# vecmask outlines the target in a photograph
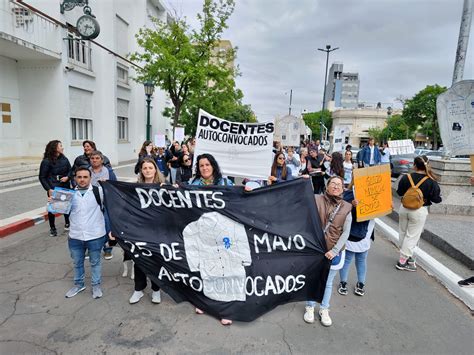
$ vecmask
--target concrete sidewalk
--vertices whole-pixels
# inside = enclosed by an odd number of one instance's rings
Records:
[[[214,317],[195,315],[193,306],[188,303],[177,304],[164,294],[161,305],[153,305],[150,300],[151,289],[147,288],[145,297],[136,305],[129,305],[128,300],[133,290],[133,281],[121,277],[121,253],[118,248],[114,249],[114,259],[104,262],[103,279],[104,298],[96,300],[91,299],[88,269],[86,275],[87,289],[72,299],[64,299],[64,293],[72,286],[72,264],[68,252],[65,233],[56,239],[48,237],[48,224],[42,224],[0,240],[0,354],[30,353],[107,354],[151,354],[212,353],[264,354],[353,353],[381,354],[390,353],[470,354],[474,344],[472,338],[474,325],[472,316],[465,306],[449,294],[447,290],[421,270],[415,273],[397,271],[394,267],[398,254],[396,248],[378,235],[369,253],[368,266],[367,293],[363,298],[351,293],[356,282],[353,268],[349,280],[349,295],[341,296],[334,290],[331,305],[332,327],[326,328],[317,323],[311,325],[303,323],[304,302],[282,305],[251,323],[237,323],[225,328]]]

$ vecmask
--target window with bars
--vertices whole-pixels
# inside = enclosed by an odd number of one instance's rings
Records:
[[[118,130],[118,140],[121,141],[127,141],[127,143],[129,138],[128,129],[128,118],[126,117],[118,116],[118,126],[117,124]]]
[[[92,140],[93,138],[92,124],[92,120],[88,119],[75,118],[71,118],[71,137],[72,141]]]
[[[68,33],[68,61],[73,64],[77,65],[88,70],[92,70],[91,55],[91,50],[90,43],[81,39],[73,33]]]

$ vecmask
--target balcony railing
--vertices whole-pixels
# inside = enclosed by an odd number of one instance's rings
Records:
[[[19,39],[23,41],[23,45],[32,49],[54,57],[58,57],[61,51],[61,31],[58,25],[47,18],[31,10],[17,2],[12,0],[0,0],[0,33],[3,38],[13,37],[11,40]]]

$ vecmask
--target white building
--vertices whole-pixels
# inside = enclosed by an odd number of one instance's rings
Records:
[[[162,0],[89,0],[89,4],[100,25],[100,34],[95,41],[106,49],[88,41],[80,40],[66,28],[66,24],[75,25],[77,20],[83,13],[83,7],[78,7],[60,14],[60,0],[29,0],[20,2],[7,0],[0,0],[0,104],[2,120],[0,124],[1,158],[40,157],[47,142],[53,139],[61,140],[65,148],[65,153],[72,163],[73,159],[82,153],[82,140],[89,139],[95,141],[99,149],[110,158],[113,164],[135,158],[146,136],[146,103],[143,84],[134,82],[132,78],[135,74],[132,64],[120,58],[139,49],[134,36],[142,26],[151,26],[150,14],[164,21],[170,20],[168,12]],[[152,134],[166,134],[171,139],[172,130],[169,119],[162,117],[163,108],[169,105],[166,94],[155,88],[151,113]]]
[[[307,127],[302,117],[298,117],[291,115],[287,115],[275,118],[275,124],[274,141],[278,141],[284,146],[300,146],[300,142],[311,137],[311,129]]]

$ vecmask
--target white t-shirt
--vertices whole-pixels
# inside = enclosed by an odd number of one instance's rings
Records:
[[[375,226],[375,220],[373,219],[369,221],[367,233],[364,239],[361,240],[357,242],[353,242],[348,240],[345,245],[347,250],[354,252],[360,253],[369,250],[371,245],[371,238],[372,232]]]
[[[384,148],[383,151],[384,154],[381,155],[381,163],[390,163],[390,149],[388,148]]]
[[[352,180],[353,164],[350,162],[343,161],[344,175],[344,184],[350,184],[351,180]]]
[[[370,151],[370,159],[369,163],[370,165],[374,165],[375,164],[374,157],[374,152],[375,146],[370,147],[369,145]]]

